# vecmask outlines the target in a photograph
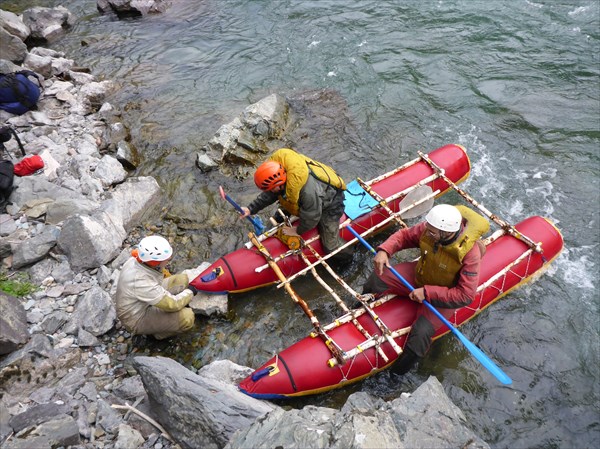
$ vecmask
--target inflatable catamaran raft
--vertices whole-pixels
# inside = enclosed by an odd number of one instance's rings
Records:
[[[291,251],[268,233],[259,237],[250,233],[250,243],[247,247],[223,257],[193,281],[194,286],[211,285],[222,276],[221,287],[212,291],[242,291],[275,282],[287,292],[309,317],[314,329],[310,335],[277,354],[239,384],[240,390],[251,396],[266,399],[276,399],[321,393],[359,381],[388,367],[400,356],[416,314],[417,304],[404,297],[390,296],[375,298],[370,295],[360,295],[333,271],[327,261],[331,254],[323,257],[317,235],[304,235],[305,245],[297,251]],[[562,235],[549,220],[539,216],[530,217],[513,226],[488,210],[456,184],[468,177],[470,166],[465,149],[457,145],[447,145],[427,155],[420,152],[418,158],[392,172],[361,185],[377,204],[370,211],[352,220],[342,216],[341,228],[349,223],[365,239],[393,222],[406,226],[402,220],[426,201],[450,189],[454,190],[469,204],[491,220],[499,228],[484,240],[487,250],[481,262],[480,283],[476,297],[470,305],[456,310],[450,322],[456,327],[474,317],[491,304],[515,288],[541,274],[563,249]],[[304,300],[297,295],[291,284],[299,275],[309,273],[329,292],[344,314],[328,325],[321,325]],[[361,303],[361,307],[350,310],[332,287],[321,278],[315,268],[319,265],[326,269],[345,291]],[[416,201],[409,197],[425,184],[434,190]],[[348,241],[344,246],[356,243],[353,234],[346,235],[342,230],[342,236]],[[435,340],[449,331],[444,326],[434,335]],[[243,255],[244,262],[240,268],[231,262]],[[236,278],[234,284],[234,276],[246,272],[249,278]]]
[[[360,181],[356,193],[353,197],[350,184],[346,197],[353,200],[352,212],[346,205],[346,214],[340,218],[340,236],[350,244],[355,244],[356,240],[348,230],[343,228],[343,223],[350,223],[354,229],[362,233],[367,230],[380,231],[393,223],[398,216],[400,202],[409,194],[423,186],[429,186],[433,191],[432,195],[422,198],[423,202],[451,190],[450,183],[460,183],[468,177],[470,172],[470,162],[465,149],[459,145],[447,145],[431,152],[428,156],[444,173],[448,181],[438,175],[432,167],[419,157],[396,169],[367,182]],[[279,280],[276,273],[266,265],[265,257],[249,242],[243,247],[220,258],[191,282],[198,290],[210,293],[239,293],[272,284]],[[311,264],[318,263],[317,257],[324,254],[317,230],[313,229],[302,235],[303,239],[310,244],[300,252],[290,251],[288,247],[275,236],[277,227],[258,237],[286,277],[308,270],[304,257],[308,259]],[[380,205],[379,201],[385,201],[386,209]]]

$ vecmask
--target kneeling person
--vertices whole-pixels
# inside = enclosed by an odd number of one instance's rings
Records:
[[[194,287],[189,285],[189,280],[186,274],[178,274],[165,277],[162,271],[170,261],[173,255],[172,247],[167,240],[159,236],[150,236],[142,239],[138,245],[132,252],[132,256],[123,266],[118,281],[116,296],[117,313],[118,317],[125,328],[134,335],[152,335],[158,339],[163,339],[189,330],[193,327],[195,319],[193,310],[187,306],[197,291]]]

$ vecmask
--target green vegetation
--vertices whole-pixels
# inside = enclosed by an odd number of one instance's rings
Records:
[[[6,271],[2,270],[0,273],[0,290],[12,296],[19,297],[25,296],[39,289],[39,287],[29,282],[29,276],[23,272],[17,272],[9,275]]]

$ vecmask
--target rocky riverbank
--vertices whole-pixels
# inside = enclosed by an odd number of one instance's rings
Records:
[[[139,236],[139,226],[148,217],[158,213],[162,190],[154,178],[132,176],[140,157],[128,141],[128,132],[118,108],[105,101],[112,89],[119,88],[110,80],[100,80],[63,54],[40,46],[28,47],[25,42],[46,42],[67,31],[76,19],[64,8],[32,8],[19,16],[0,10],[0,72],[6,73],[26,68],[44,76],[43,91],[36,109],[17,117],[0,110],[0,121],[16,130],[28,154],[40,154],[46,167],[37,174],[16,178],[7,213],[0,215],[0,253],[3,271],[9,279],[25,272],[37,290],[20,299],[1,293],[2,313],[0,320],[0,442],[5,448],[60,447],[113,448],[228,447],[488,447],[465,426],[465,417],[448,399],[438,381],[432,378],[412,394],[389,402],[361,393],[353,394],[341,410],[309,406],[301,410],[288,410],[237,392],[236,383],[253,370],[225,361],[214,362],[196,373],[169,358],[140,356],[143,348],[117,321],[113,299],[120,268]],[[287,107],[284,98],[274,95],[250,107],[237,119],[221,128],[196,160],[198,167],[207,171],[228,163],[226,170],[235,174],[236,160],[251,161],[273,149],[264,142],[276,137],[285,126]],[[195,300],[195,310],[206,315],[226,313],[227,297],[207,298],[200,295]],[[14,161],[21,158],[15,139],[5,144]]]

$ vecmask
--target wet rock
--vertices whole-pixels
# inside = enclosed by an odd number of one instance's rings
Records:
[[[171,0],[97,0],[97,7],[100,12],[109,12],[113,11],[119,15],[145,15],[155,13],[163,13],[171,4]]]
[[[67,8],[61,6],[54,8],[34,7],[23,12],[23,22],[31,29],[30,38],[48,41],[52,41],[65,33],[66,29],[72,26],[74,22],[74,18]]]
[[[128,170],[133,170],[137,168],[140,162],[140,158],[137,152],[130,144],[123,140],[121,140],[117,145],[117,149],[116,156],[117,160]]]
[[[21,345],[26,343],[29,339],[29,335],[27,331],[27,323],[25,310],[20,300],[3,292],[0,292],[0,301],[2,305],[2,312],[0,316],[0,355],[8,354],[14,351]]]
[[[208,172],[218,167],[218,163],[214,161],[211,157],[204,153],[198,153],[196,159],[196,166],[203,172]]]

